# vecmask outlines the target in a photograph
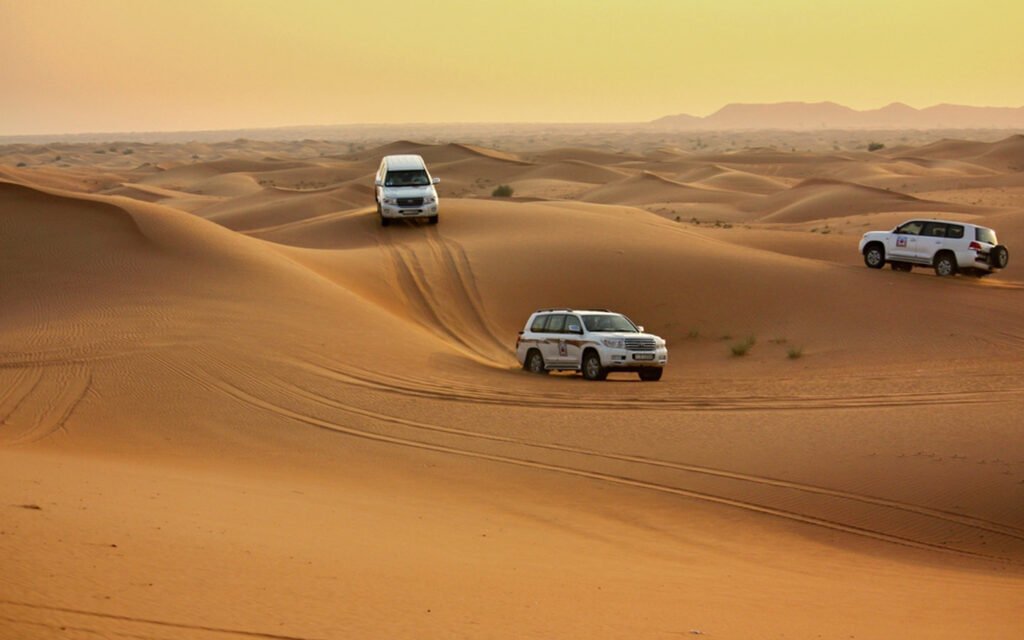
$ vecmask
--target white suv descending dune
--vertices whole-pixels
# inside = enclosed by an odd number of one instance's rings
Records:
[[[662,338],[648,333],[621,314],[602,310],[542,309],[532,314],[517,338],[516,347],[517,358],[525,370],[535,373],[546,373],[552,370],[580,371],[587,380],[603,380],[611,371],[637,372],[642,381],[658,381],[668,358],[666,343]]]
[[[889,263],[895,271],[910,271],[915,266],[933,267],[938,276],[951,276],[961,272],[970,273],[979,277],[988,275],[1007,266],[1009,258],[1007,248],[999,244],[994,230],[970,223],[928,219],[906,221],[890,231],[874,231],[865,233],[860,242],[859,249],[868,267],[878,269]]]
[[[418,155],[406,154],[386,156],[382,159],[374,179],[377,210],[380,217],[381,226],[388,226],[392,220],[406,218],[426,218],[430,224],[437,224],[439,219],[439,208],[438,195],[435,187],[441,180],[431,176],[422,157]]]

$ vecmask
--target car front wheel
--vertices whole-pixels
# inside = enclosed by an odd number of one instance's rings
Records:
[[[596,352],[592,351],[588,351],[583,358],[582,367],[582,373],[584,378],[588,380],[604,380],[607,376],[607,372],[601,364],[600,358]]]
[[[882,268],[885,263],[884,249],[879,243],[872,243],[866,247],[863,254],[865,263],[869,268],[878,269]]]

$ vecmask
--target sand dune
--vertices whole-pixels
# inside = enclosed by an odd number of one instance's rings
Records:
[[[344,153],[318,142],[140,146],[141,164],[81,145],[70,167],[0,165],[0,559],[0,637],[254,637],[297,638],[425,636],[652,637],[696,631],[719,638],[782,637],[1018,637],[1024,573],[1024,445],[1018,425],[1024,406],[1024,285],[1014,266],[986,280],[865,269],[855,248],[860,234],[918,214],[952,216],[992,224],[1013,253],[1024,241],[1024,198],[1007,144],[943,143],[890,156],[749,150],[705,155],[670,151],[661,139],[646,152],[557,148],[514,154],[473,145],[402,142]],[[669,340],[671,359],[665,378],[655,385],[621,374],[594,385],[565,374],[534,377],[519,370],[513,355],[516,332],[534,308],[560,305],[615,308]],[[441,224],[379,225],[372,202],[372,174],[382,153],[422,153],[441,180]],[[488,197],[497,181],[514,185],[517,200]],[[751,337],[755,344],[746,357],[731,356],[729,347]],[[21,145],[12,157],[59,153]]]
[[[583,201],[609,204],[614,203],[638,205],[644,204],[676,202],[697,203],[712,203],[733,202],[737,199],[736,195],[727,193],[714,189],[707,189],[685,184],[646,171],[641,174],[595,188],[580,197]]]
[[[785,192],[760,199],[744,206],[749,210],[759,212],[761,221],[790,223],[846,217],[865,213],[895,211],[963,211],[964,207],[945,203],[924,201],[905,194],[827,179],[812,179],[803,182]]]

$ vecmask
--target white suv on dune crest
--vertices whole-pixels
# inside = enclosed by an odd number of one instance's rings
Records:
[[[392,219],[424,217],[432,224],[437,224],[439,217],[439,206],[438,195],[434,185],[440,182],[439,178],[431,177],[421,156],[410,154],[385,156],[382,160],[375,176],[375,197],[382,226],[388,226]]]
[[[526,371],[542,374],[554,370],[581,371],[585,379],[602,381],[611,371],[637,372],[643,381],[659,381],[668,357],[665,339],[646,333],[625,316],[605,310],[575,310],[567,309],[542,309],[534,312],[518,335],[516,345],[517,359]]]
[[[865,233],[860,242],[859,249],[867,267],[881,269],[888,261],[894,270],[909,271],[915,266],[933,267],[938,276],[951,276],[961,272],[970,273],[979,277],[988,275],[1007,266],[1009,257],[1007,247],[998,244],[995,230],[969,223],[930,219],[918,219],[902,223],[891,231],[874,231]]]

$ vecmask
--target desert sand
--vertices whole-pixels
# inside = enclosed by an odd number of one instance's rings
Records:
[[[0,153],[0,638],[681,638],[1021,638],[1024,634],[1024,295],[1024,135],[992,141],[934,140],[875,151],[812,151],[762,147],[698,150],[671,144],[570,146],[551,138],[517,151],[456,142],[395,141],[366,149],[326,141],[8,145]],[[536,307],[615,308],[668,340],[671,360],[661,383],[643,383],[624,373],[595,384],[570,375],[531,376],[516,367],[515,334]],[[919,215],[991,224],[1012,254],[1009,268],[987,279],[867,270],[856,250],[859,235]],[[371,178],[382,154],[421,153],[441,181],[441,223],[378,226]],[[729,347],[752,336],[756,343],[746,356],[733,356]],[[490,197],[499,183],[514,187],[512,198]]]

